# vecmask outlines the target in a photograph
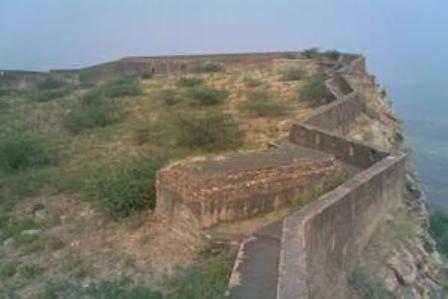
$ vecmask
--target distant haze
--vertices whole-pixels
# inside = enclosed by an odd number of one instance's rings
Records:
[[[369,1],[349,0],[330,1],[316,0],[275,0],[270,1],[252,0],[215,0],[211,1],[171,0],[0,0],[0,69],[16,69],[47,70],[51,68],[75,68],[133,55],[179,54],[286,50],[295,50],[316,46],[326,49],[335,48],[344,51],[361,53],[367,56],[370,69],[387,88],[395,102],[395,108],[408,123],[413,140],[418,140],[416,150],[422,153],[423,161],[418,158],[420,171],[434,174],[433,169],[425,169],[425,152],[437,151],[437,157],[448,162],[448,132],[444,128],[448,128],[448,78],[448,22],[447,18],[448,4],[447,0],[373,0]],[[424,123],[437,132],[437,144],[425,149],[427,134],[415,129],[416,123]],[[441,175],[447,176],[447,170]]]

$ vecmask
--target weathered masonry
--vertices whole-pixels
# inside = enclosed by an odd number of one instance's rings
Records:
[[[360,168],[360,172],[306,207],[291,214],[281,221],[272,224],[256,233],[241,245],[229,284],[230,292],[237,298],[266,298],[279,299],[302,298],[348,298],[347,289],[347,277],[357,263],[360,253],[367,243],[379,222],[383,220],[388,211],[392,210],[400,203],[403,192],[406,168],[404,155],[383,152],[363,143],[353,141],[343,136],[348,132],[349,127],[364,110],[363,98],[356,93],[356,86],[350,85],[350,77],[358,72],[365,74],[363,57],[353,57],[327,81],[328,87],[339,100],[319,108],[306,120],[293,126],[290,131],[290,142],[298,145],[334,155],[337,159]]]
[[[324,154],[320,152],[286,143],[275,148],[253,152],[240,153],[236,152],[216,157],[207,158],[201,161],[185,162],[166,168],[159,172],[157,183],[157,203],[156,212],[165,216],[176,217],[183,213],[187,213],[190,219],[198,222],[201,228],[209,227],[220,222],[236,221],[263,213],[274,211],[291,205],[291,201],[306,192],[316,188],[323,190],[330,190],[334,185],[333,181],[344,171],[332,154]]]
[[[186,73],[190,72],[195,66],[204,62],[211,62],[219,64],[234,65],[267,64],[271,63],[275,59],[280,57],[298,55],[298,52],[272,52],[270,53],[246,53],[224,54],[196,55],[149,56],[147,57],[128,57],[116,61],[108,62],[80,69],[71,69],[51,70],[48,72],[39,72],[8,70],[0,70],[0,86],[6,86],[14,88],[27,88],[32,84],[47,79],[59,80],[73,84],[94,84],[120,77],[132,75],[148,75]]]

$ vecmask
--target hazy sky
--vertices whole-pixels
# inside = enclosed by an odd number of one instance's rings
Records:
[[[389,87],[393,94],[413,95],[437,90],[437,95],[447,95],[445,88],[446,77],[433,74],[447,74],[448,69],[446,57],[448,53],[448,2],[444,0],[339,0],[273,0],[269,1],[243,0],[125,0],[0,0],[0,69],[22,69],[45,70],[52,68],[68,68],[84,66],[132,55],[176,54],[193,53],[292,50],[316,46],[364,53],[367,57],[370,69]],[[431,82],[415,88],[430,76]]]

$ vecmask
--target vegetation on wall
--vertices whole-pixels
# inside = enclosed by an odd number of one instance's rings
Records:
[[[306,81],[304,86],[299,89],[299,94],[302,99],[307,102],[312,106],[316,106],[328,103],[331,100],[332,96],[330,92],[326,86],[325,82],[328,78],[325,74],[319,73],[312,76],[308,77]]]
[[[448,258],[448,215],[441,211],[436,211],[430,214],[430,230],[431,234],[436,242],[439,252],[443,254],[444,256]]]

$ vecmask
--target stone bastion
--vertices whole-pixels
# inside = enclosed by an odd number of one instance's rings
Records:
[[[157,183],[157,203],[156,212],[165,216],[176,217],[186,213],[203,228],[209,227],[220,222],[225,222],[238,220],[290,206],[293,200],[298,199],[300,195],[318,188],[323,191],[327,191],[334,187],[336,179],[344,173],[344,169],[332,154],[324,154],[320,152],[287,143],[266,150],[250,152],[237,152],[173,165],[159,172]]]

